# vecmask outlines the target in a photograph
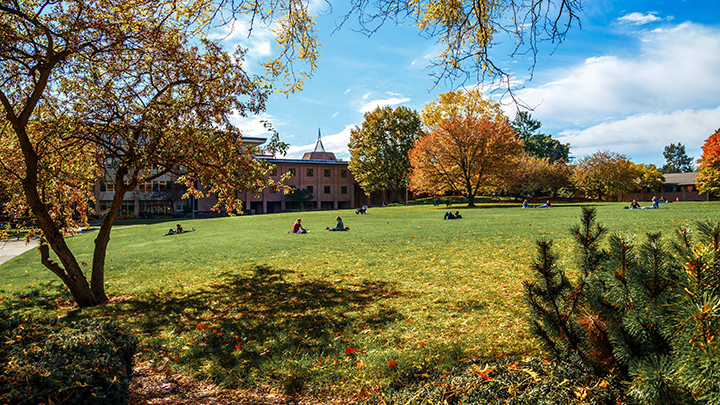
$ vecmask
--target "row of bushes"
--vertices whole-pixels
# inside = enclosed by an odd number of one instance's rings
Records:
[[[135,339],[112,323],[104,322],[24,319],[15,317],[0,321],[0,396],[0,403],[7,404],[27,405],[45,403],[64,404],[124,404],[130,383],[133,356],[135,352]]]

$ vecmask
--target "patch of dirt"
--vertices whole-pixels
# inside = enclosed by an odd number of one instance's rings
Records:
[[[142,363],[136,363],[130,388],[127,399],[127,405],[155,405],[159,404],[190,405],[200,404],[213,405],[273,405],[277,404],[298,405],[324,404],[329,405],[342,405],[354,403],[358,398],[349,397],[335,398],[324,398],[305,396],[290,396],[270,391],[222,388],[209,382],[195,380],[179,374],[175,374],[169,369],[155,366],[147,361]]]

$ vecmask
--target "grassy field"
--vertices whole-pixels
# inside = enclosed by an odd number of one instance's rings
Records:
[[[139,336],[141,359],[200,378],[210,378],[230,386],[272,386],[288,391],[351,392],[386,383],[407,367],[423,364],[443,366],[465,359],[514,354],[541,354],[529,333],[522,301],[522,281],[531,278],[528,267],[535,254],[535,241],[541,238],[554,239],[563,265],[572,266],[570,227],[579,223],[580,204],[563,204],[551,209],[521,209],[517,206],[467,209],[457,206],[464,218],[460,220],[442,220],[446,207],[419,206],[371,208],[366,215],[355,215],[353,210],[310,212],[182,221],[183,228],[197,231],[181,235],[163,236],[174,223],[142,225],[113,230],[107,258],[107,293],[114,297],[111,304],[83,311],[66,309],[67,294],[52,274],[38,263],[38,254],[33,250],[0,266],[0,307],[7,312],[113,319]],[[646,232],[660,231],[669,238],[677,227],[692,227],[695,220],[718,219],[719,203],[663,203],[660,210],[625,210],[622,203],[596,204],[599,220],[613,233],[634,234],[641,240]],[[93,233],[73,237],[68,241],[79,259],[90,263]],[[311,233],[301,235],[287,234],[298,215]],[[336,215],[341,215],[350,232],[324,232],[325,227],[334,227]]]

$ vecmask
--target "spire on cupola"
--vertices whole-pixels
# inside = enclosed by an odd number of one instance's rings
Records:
[[[319,127],[318,130],[318,138],[314,150],[311,152],[306,152],[303,156],[302,160],[308,160],[331,161],[337,161],[334,153],[326,151],[321,140],[321,132]]]
[[[321,132],[319,127],[318,129],[318,138],[315,147],[314,152],[326,152],[321,140]]]

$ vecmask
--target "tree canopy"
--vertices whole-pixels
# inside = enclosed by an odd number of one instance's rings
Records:
[[[480,91],[476,89],[469,90],[458,90],[440,94],[438,98],[424,107],[421,113],[422,122],[428,132],[432,132],[438,127],[447,119],[456,119],[466,117],[474,117],[478,118],[482,117],[498,122],[507,120],[499,104],[485,99]]]
[[[672,143],[669,146],[665,146],[663,154],[666,160],[666,164],[659,170],[663,173],[676,173],[693,172],[694,170],[692,157],[688,157],[685,150],[685,146],[680,143],[676,144]]]
[[[479,92],[459,97],[457,92],[443,95],[425,108],[422,114],[424,123],[434,130],[419,138],[410,152],[410,161],[413,167],[410,188],[415,191],[439,195],[448,191],[468,197],[468,206],[474,206],[474,198],[481,190],[496,187],[500,184],[499,179],[513,163],[513,158],[521,153],[521,143],[514,135],[514,131],[505,118],[501,119],[498,105],[485,101],[478,103]],[[455,104],[459,99],[468,100],[469,105],[465,106]]]
[[[587,197],[600,199],[604,196],[610,196],[617,199],[621,194],[631,192],[638,187],[637,180],[638,174],[634,165],[627,156],[615,152],[607,151],[599,151],[578,161],[574,169],[573,180],[577,188],[583,191]]]
[[[698,174],[695,181],[699,184],[698,188],[700,192],[716,195],[720,195],[720,129],[719,129],[706,140],[702,148],[703,152],[702,156],[699,162]]]
[[[254,158],[253,150],[242,145],[241,135],[227,120],[230,115],[262,112],[269,90],[261,80],[242,71],[242,53],[226,54],[219,45],[198,36],[191,44],[185,33],[196,24],[188,19],[188,2],[178,5],[160,0],[141,0],[109,5],[102,1],[30,1],[0,4],[3,22],[0,37],[0,100],[4,117],[0,123],[0,183],[16,193],[8,205],[13,213],[31,212],[42,235],[41,262],[65,282],[79,306],[90,306],[105,301],[104,276],[105,254],[113,223],[121,207],[124,194],[141,184],[174,170],[197,197],[193,181],[198,180],[230,210],[241,208],[236,193],[241,190],[258,190],[269,183],[264,179],[268,164]],[[92,186],[103,170],[113,177],[115,197],[96,237],[90,285],[63,237],[86,223]],[[274,138],[269,147],[279,151],[283,146]],[[49,247],[56,253],[59,263],[49,257]]]
[[[365,120],[361,127],[356,127],[351,130],[349,145],[351,156],[349,167],[354,177],[366,194],[383,190],[400,191],[407,187],[408,179],[411,169],[408,153],[421,132],[421,121],[417,112],[406,107],[398,107],[393,110],[389,105],[364,114]]]
[[[344,20],[356,15],[364,33],[370,35],[386,22],[409,23],[418,27],[422,35],[435,40],[440,49],[438,55],[431,61],[430,69],[437,82],[444,80],[498,81],[506,88],[511,87],[510,73],[494,61],[493,46],[501,42],[515,43],[511,56],[530,55],[531,64],[529,68],[531,76],[540,42],[547,41],[557,45],[562,42],[573,24],[580,24],[577,13],[582,9],[582,0],[570,0],[557,3],[546,0],[402,0],[391,2],[383,0],[350,0],[351,8]]]
[[[564,144],[548,135],[543,134],[538,132],[541,126],[540,121],[532,119],[531,114],[526,111],[519,111],[511,124],[517,132],[517,136],[523,141],[523,149],[525,153],[542,159],[546,159],[551,163],[561,163],[565,164],[569,162],[569,152],[570,148],[569,144]]]
[[[572,170],[569,166],[559,163],[552,163],[546,158],[541,158],[525,153],[524,153],[514,159],[514,164],[505,171],[501,178],[501,182],[502,186],[506,191],[515,195],[516,199],[521,195],[532,196],[539,194],[550,194],[555,195],[559,190],[563,189],[572,188],[572,183],[571,178]]]
[[[659,191],[665,179],[660,170],[658,170],[656,166],[651,164],[635,164],[634,167],[637,177],[637,183],[639,187],[657,191]]]

